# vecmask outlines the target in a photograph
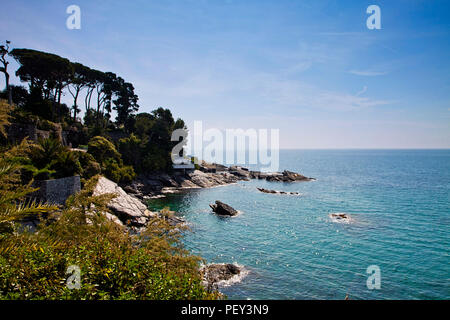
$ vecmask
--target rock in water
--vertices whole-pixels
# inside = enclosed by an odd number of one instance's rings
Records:
[[[266,178],[267,181],[289,182],[302,181],[307,181],[316,180],[313,178],[306,177],[298,173],[293,172],[286,170],[280,174],[276,174],[268,175]]]
[[[281,191],[265,189],[263,188],[257,188],[260,192],[267,193],[275,194],[292,195],[300,195],[300,193],[296,192]]]
[[[351,217],[348,214],[344,213],[332,213],[329,215],[331,219],[335,222],[339,222],[348,223],[351,221]]]
[[[204,280],[208,288],[213,288],[218,282],[222,281],[226,281],[230,279],[234,276],[241,274],[241,269],[237,266],[233,264],[212,264],[207,266],[202,269],[204,276]]]
[[[238,214],[237,210],[236,210],[230,206],[220,201],[215,201],[215,204],[210,204],[210,206],[215,213],[219,215],[234,216]]]
[[[257,188],[260,192],[267,193],[276,193],[278,192],[274,190],[270,190],[262,188]]]

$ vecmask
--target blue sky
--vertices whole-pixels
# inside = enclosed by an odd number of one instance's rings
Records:
[[[194,120],[203,120],[204,128],[279,128],[281,148],[450,148],[450,2],[421,0],[359,1],[280,1],[220,0],[112,1],[3,1],[0,28],[1,38],[11,40],[13,47],[37,49],[58,54],[96,69],[113,72],[133,83],[140,98],[141,111],[150,111],[160,106],[170,108],[175,116],[183,118],[191,128]],[[65,23],[68,16],[65,9],[73,3],[81,7],[82,30],[68,30]],[[381,9],[381,30],[369,30],[366,26],[366,7],[376,3]],[[0,86],[5,86],[2,76]]]

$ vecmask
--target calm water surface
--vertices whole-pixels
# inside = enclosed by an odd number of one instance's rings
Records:
[[[203,257],[210,263],[234,262],[244,266],[249,274],[239,282],[220,289],[231,299],[343,299],[347,293],[354,299],[450,299],[450,206],[449,202],[450,180],[450,150],[281,150],[280,155],[280,168],[299,172],[307,176],[316,177],[317,181],[291,184],[256,180],[216,188],[199,190],[152,201],[148,205],[153,209],[169,206],[187,219],[192,230],[184,236],[184,244],[190,251]],[[243,212],[238,217],[224,218],[212,214],[208,204],[220,200]],[[366,286],[368,265],[378,265],[381,269],[381,290],[369,290]],[[351,215],[353,222],[348,224],[332,222],[329,213],[344,212]],[[301,196],[263,194],[255,187],[300,192]]]

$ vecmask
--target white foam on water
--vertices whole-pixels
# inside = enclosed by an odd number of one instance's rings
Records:
[[[237,214],[233,216],[230,217],[233,218],[234,218],[239,216],[244,212],[240,210],[236,210],[237,212]]]
[[[238,263],[232,263],[237,266],[241,271],[239,274],[235,275],[229,279],[227,280],[222,280],[216,283],[220,287],[227,287],[240,282],[249,274],[249,270],[247,269],[242,265],[236,264]]]
[[[157,195],[149,197],[149,199],[155,199],[166,198],[166,196],[162,194],[158,194],[160,195]]]
[[[242,265],[239,264],[235,262],[232,264],[236,266],[240,269],[240,273],[234,276],[227,280],[222,280],[216,283],[215,284],[219,287],[228,287],[235,284],[240,282],[248,275],[250,271]],[[225,265],[228,263],[210,263],[206,265],[202,264],[201,263],[200,269],[202,269],[206,266],[213,265]]]
[[[347,213],[343,212],[336,212],[334,213],[330,213],[329,216],[332,221],[336,223],[338,223],[349,224],[353,222],[353,219]],[[345,214],[347,218],[341,218],[334,215],[342,215],[340,214]]]

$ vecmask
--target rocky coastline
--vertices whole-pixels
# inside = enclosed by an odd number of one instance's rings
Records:
[[[152,212],[147,209],[146,201],[152,198],[164,197],[168,193],[176,193],[194,189],[209,188],[232,184],[241,181],[248,181],[252,179],[262,179],[272,182],[287,182],[285,183],[312,181],[314,178],[306,177],[298,173],[288,171],[269,173],[255,171],[251,171],[246,168],[238,166],[227,167],[222,165],[210,164],[203,162],[198,170],[173,172],[172,174],[162,173],[156,173],[145,175],[141,175],[136,179],[128,184],[120,186],[104,177],[100,177],[94,192],[94,196],[107,193],[113,193],[117,196],[110,202],[109,208],[113,214],[106,213],[107,217],[118,224],[137,229],[144,227],[151,218],[158,217],[165,218],[171,225],[175,225],[186,222],[175,215],[167,215],[157,212]],[[258,190],[264,193],[285,194],[299,194],[295,192],[287,192],[258,188]],[[220,215],[221,210],[224,206],[218,201],[220,205],[215,204],[213,210],[217,207]],[[235,212],[228,210],[227,215],[235,215]]]
[[[139,199],[129,194],[122,188],[114,182],[102,176],[98,180],[93,192],[94,196],[105,194],[115,194],[116,197],[111,200],[108,204],[108,207],[111,211],[111,213],[105,212],[105,216],[112,221],[133,231],[138,231],[142,228],[144,228],[149,221],[154,218],[160,218],[166,220],[170,225],[175,226],[181,223],[186,223],[183,219],[174,215],[170,215],[159,212],[153,212],[148,210],[146,205]]]
[[[173,193],[182,192],[191,189],[209,188],[231,184],[241,181],[248,181],[252,179],[263,179],[270,182],[283,182],[287,183],[296,182],[306,182],[316,180],[313,178],[307,177],[295,172],[287,171],[270,173],[255,171],[251,171],[246,168],[238,166],[224,167],[226,166],[216,165],[215,170],[211,170],[212,164],[202,165],[199,170],[194,170],[186,172],[175,172],[171,174],[163,173],[154,173],[150,175],[141,175],[131,183],[122,187],[128,193],[142,200],[147,200],[152,198],[161,197],[168,193]]]
[[[222,166],[211,169],[212,165],[199,167],[202,170],[194,170],[187,172],[175,172],[170,175],[166,173],[157,173],[149,175],[142,175],[132,182],[126,185],[120,186],[104,177],[100,177],[94,190],[94,195],[99,195],[107,193],[113,193],[117,196],[110,202],[108,206],[112,213],[104,213],[108,218],[120,225],[125,226],[132,231],[138,231],[145,227],[149,220],[153,218],[159,218],[166,219],[171,225],[175,226],[186,221],[174,215],[166,215],[160,212],[149,211],[145,202],[150,198],[164,197],[166,193],[181,192],[192,189],[209,188],[236,183],[240,181],[248,181],[252,179],[264,179],[270,182],[302,182],[316,180],[288,170],[282,172],[270,173],[251,171],[245,168],[236,166],[228,167]],[[227,263],[223,264],[213,264],[203,267],[201,271],[203,275],[205,287],[210,289],[217,288],[218,284],[240,276],[243,268],[233,264]],[[232,216],[236,215],[239,211],[217,200],[211,207],[214,212],[219,215]],[[299,195],[295,192],[288,192],[257,188],[261,192],[266,193]]]
[[[222,165],[210,164],[203,162],[198,170],[174,172],[170,174],[164,173],[156,173],[140,176],[129,184],[120,186],[104,177],[100,177],[93,195],[99,195],[107,193],[113,193],[117,196],[110,202],[108,206],[112,213],[104,213],[108,218],[120,225],[137,230],[144,228],[150,219],[157,217],[165,219],[173,226],[186,222],[174,214],[169,215],[159,212],[152,212],[147,209],[146,201],[152,198],[164,197],[168,193],[176,193],[194,189],[209,188],[232,184],[241,181],[248,181],[252,179],[262,179],[272,182],[283,182],[287,183],[311,181],[316,180],[294,172],[288,171],[270,173],[251,171],[246,168],[238,166],[227,167]],[[227,206],[219,201],[211,207],[218,214],[233,216],[238,211],[224,207]],[[257,188],[260,192],[273,194],[290,195],[298,195],[298,193],[272,190],[261,188]]]

